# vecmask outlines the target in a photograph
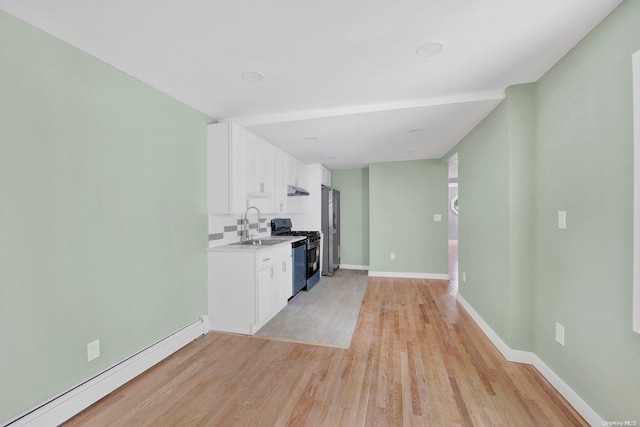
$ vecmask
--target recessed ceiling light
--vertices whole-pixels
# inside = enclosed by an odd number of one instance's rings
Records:
[[[255,71],[246,71],[241,73],[241,77],[245,80],[251,82],[258,82],[262,80],[263,80],[264,76],[262,73]]]
[[[444,48],[444,43],[437,41],[432,41],[434,42],[429,42],[420,46],[416,51],[416,55],[423,57],[430,57],[435,55],[441,52]]]
[[[318,137],[314,136],[308,136],[304,138],[305,140],[310,141],[315,141],[319,139]]]
[[[410,133],[416,133],[423,132],[424,130],[424,128],[414,128],[409,130]]]

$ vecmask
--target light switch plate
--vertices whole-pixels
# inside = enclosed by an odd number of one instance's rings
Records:
[[[567,228],[566,219],[566,211],[558,211],[558,228],[561,229],[565,229]]]
[[[440,214],[434,214],[434,220],[435,222],[439,222],[442,221],[442,215]]]
[[[556,321],[556,331],[555,329],[556,340],[557,342],[564,346],[564,327],[558,323]]]

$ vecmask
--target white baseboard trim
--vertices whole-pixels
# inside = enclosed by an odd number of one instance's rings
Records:
[[[186,345],[209,331],[209,320],[205,315],[148,347],[105,370],[95,376],[12,419],[2,423],[3,427],[12,427],[23,426],[34,427],[58,425],[72,417],[175,352]]]
[[[358,265],[344,264],[340,264],[340,268],[342,269],[359,270],[368,270],[370,266],[366,265]]]
[[[520,363],[532,364],[533,359],[529,356],[534,354],[533,353],[522,351],[512,350],[491,328],[463,297],[458,292],[457,297],[458,301],[477,324],[489,339],[508,361]]]
[[[533,365],[553,386],[576,410],[591,426],[601,426],[605,425],[604,419],[594,410],[574,391],[550,368],[536,355],[534,353],[534,361]]]
[[[403,272],[389,272],[369,271],[368,275],[372,277],[384,277],[407,278],[429,279],[442,280],[449,280],[450,278],[449,274],[437,274],[425,273]]]
[[[550,368],[533,352],[514,350],[509,347],[500,338],[473,308],[459,293],[456,298],[460,304],[467,312],[504,357],[510,362],[523,363],[533,365],[553,386],[576,410],[591,426],[600,426],[604,425],[604,420],[574,391]]]

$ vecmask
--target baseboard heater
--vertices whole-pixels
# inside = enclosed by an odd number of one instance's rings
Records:
[[[156,364],[186,345],[209,331],[209,321],[207,316],[202,316],[171,334],[108,368],[83,382],[44,402],[16,417],[2,423],[2,427],[16,427],[20,426],[37,427],[48,427],[60,424],[72,417]]]

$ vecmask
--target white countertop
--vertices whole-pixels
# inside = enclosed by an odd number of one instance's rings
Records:
[[[249,252],[256,253],[275,248],[280,248],[285,244],[289,245],[296,241],[304,240],[307,237],[301,236],[268,236],[263,239],[276,240],[282,240],[282,243],[270,245],[246,245],[230,244],[206,248],[206,252]]]

